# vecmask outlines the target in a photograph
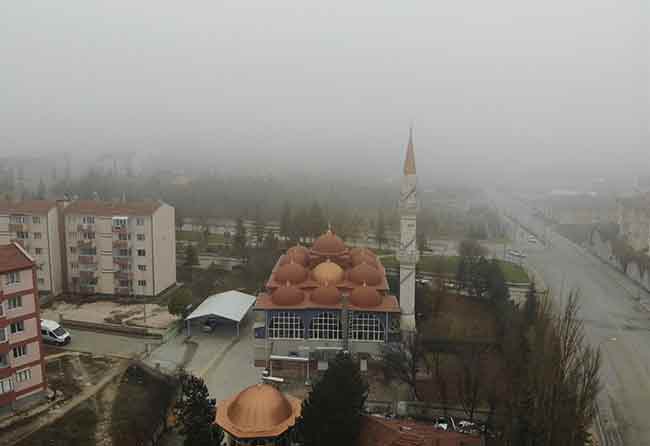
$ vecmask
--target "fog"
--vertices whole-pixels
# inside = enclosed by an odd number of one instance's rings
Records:
[[[410,123],[414,125],[419,176],[430,179],[495,180],[570,175],[635,175],[647,170],[649,136],[648,5],[644,0],[450,1],[359,1],[237,0],[194,2],[68,0],[64,2],[4,1],[0,16],[0,155],[39,155],[66,152],[88,159],[106,152],[135,151],[164,159],[223,168],[253,168],[260,172],[298,169],[307,173],[332,172],[380,176],[399,174]]]

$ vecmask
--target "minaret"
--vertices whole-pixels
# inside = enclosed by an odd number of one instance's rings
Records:
[[[416,331],[415,314],[415,269],[419,259],[416,238],[416,219],[419,206],[416,193],[417,181],[412,133],[412,127],[409,131],[409,138],[404,166],[399,205],[400,215],[400,245],[398,255],[398,259],[400,266],[400,296],[401,318],[401,330],[405,333]]]

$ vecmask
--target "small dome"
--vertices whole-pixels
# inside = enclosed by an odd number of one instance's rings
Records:
[[[374,286],[380,284],[382,279],[382,275],[377,268],[372,266],[365,262],[363,262],[351,269],[349,275],[350,280],[358,284],[363,284],[363,283]]]
[[[358,307],[366,308],[371,307],[375,307],[379,305],[382,301],[382,297],[376,289],[369,287],[364,283],[363,286],[358,287],[352,290],[349,299],[352,304]]]
[[[363,254],[371,257],[376,258],[377,256],[373,251],[365,247],[355,247],[350,250],[350,256],[353,257]]]
[[[329,285],[325,285],[316,289],[312,292],[311,299],[312,302],[322,305],[334,305],[339,303],[341,298],[341,293],[335,286]]]
[[[378,264],[376,256],[375,256],[368,252],[363,251],[351,256],[352,264],[354,267],[362,263],[367,263],[375,268]]]
[[[291,262],[280,266],[274,273],[274,277],[276,282],[283,283],[289,282],[295,284],[302,283],[308,276],[308,271],[301,265],[297,263]]]
[[[304,299],[304,293],[299,289],[287,283],[286,285],[280,287],[274,291],[271,297],[272,302],[277,305],[282,306],[288,306],[300,304]]]
[[[342,268],[336,263],[332,262],[328,259],[327,261],[321,263],[314,268],[313,272],[313,276],[316,281],[322,285],[330,284],[335,285],[339,283],[343,280],[344,276],[344,272]]]
[[[315,254],[323,256],[336,256],[346,254],[347,248],[342,239],[336,235],[329,229],[326,233],[318,237],[314,242],[312,246],[312,250]]]
[[[267,384],[258,384],[249,387],[240,392],[230,404],[228,408],[227,413],[230,422],[240,430],[245,431],[266,431],[271,430],[282,424],[294,415],[294,411],[288,399],[279,391],[272,386]]]
[[[306,248],[300,245],[296,245],[288,249],[286,253],[286,257],[293,259],[296,263],[300,263],[302,266],[306,265],[308,260],[309,252]]]

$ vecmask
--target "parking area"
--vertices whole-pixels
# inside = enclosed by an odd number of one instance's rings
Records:
[[[47,344],[47,351],[63,350],[76,351],[90,353],[97,355],[105,355],[123,357],[132,357],[142,353],[147,349],[146,344],[153,341],[141,338],[121,336],[118,335],[66,328],[70,334],[72,339],[68,345],[61,347],[54,347]]]

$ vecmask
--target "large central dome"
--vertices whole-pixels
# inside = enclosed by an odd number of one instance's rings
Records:
[[[318,237],[314,242],[311,249],[313,253],[320,256],[331,257],[340,256],[346,254],[348,250],[342,239],[336,235],[329,229],[326,233]]]
[[[313,277],[319,284],[324,285],[330,284],[331,285],[335,285],[341,282],[344,278],[344,270],[336,263],[332,262],[328,259],[327,261],[321,263],[314,268],[313,273]]]

